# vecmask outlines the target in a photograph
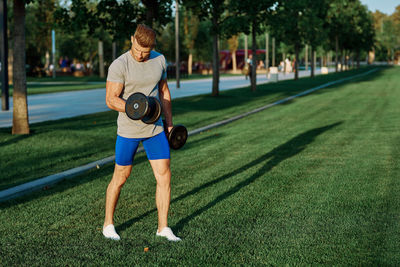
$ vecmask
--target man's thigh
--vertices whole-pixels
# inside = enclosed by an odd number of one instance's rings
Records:
[[[138,146],[140,142],[140,139],[131,138],[127,138],[119,136],[117,136],[116,144],[115,149],[115,161],[117,165],[122,166],[127,166],[132,165],[134,157],[136,153]]]
[[[165,132],[161,132],[161,133],[157,135],[147,139],[142,142],[148,158],[150,161],[155,160],[162,160],[166,159],[169,160],[170,158],[170,149],[168,141],[166,137]]]

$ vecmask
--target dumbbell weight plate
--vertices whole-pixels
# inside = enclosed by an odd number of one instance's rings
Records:
[[[161,105],[161,104],[157,98],[153,97],[148,97],[149,109],[149,114],[142,118],[142,121],[147,124],[152,124],[154,123],[160,118],[162,110]]]
[[[149,104],[147,98],[144,94],[140,93],[134,93],[128,97],[127,102],[126,100],[125,111],[126,113],[129,118],[135,120],[139,120],[145,117],[148,112],[149,106]]]
[[[188,135],[187,129],[182,125],[176,125],[178,126],[174,126],[167,136],[169,143],[170,147],[175,150],[177,150],[184,146],[184,145],[186,142]]]

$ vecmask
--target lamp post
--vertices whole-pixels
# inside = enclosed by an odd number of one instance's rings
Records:
[[[0,0],[0,39],[1,37],[0,44],[0,59],[1,63],[0,68],[1,84],[2,88],[1,92],[2,102],[2,110],[9,110],[9,98],[8,75],[8,49],[7,26],[7,0]]]
[[[179,5],[178,0],[176,0],[175,20],[175,37],[176,55],[175,59],[176,63],[176,88],[180,88],[180,65],[179,60],[180,62],[179,53]]]

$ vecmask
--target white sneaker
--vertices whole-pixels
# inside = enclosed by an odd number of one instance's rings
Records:
[[[156,235],[159,236],[165,237],[170,241],[181,241],[181,239],[180,238],[175,236],[172,231],[169,227],[164,227],[166,228],[163,228],[161,232],[159,232],[157,231]]]
[[[116,232],[115,228],[113,224],[111,224],[104,227],[103,228],[103,235],[107,238],[114,240],[120,240],[120,237]]]

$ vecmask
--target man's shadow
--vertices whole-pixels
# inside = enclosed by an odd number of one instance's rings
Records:
[[[244,187],[250,184],[260,177],[264,176],[268,172],[274,167],[285,160],[290,158],[301,152],[321,134],[341,124],[343,122],[338,122],[333,124],[318,128],[313,129],[303,133],[293,138],[287,142],[275,148],[271,151],[239,168],[189,191],[172,200],[171,203],[177,202],[197,193],[202,190],[239,174],[261,163],[265,162],[263,166],[254,174],[249,177],[245,180],[239,183],[234,187],[218,196],[212,201],[187,216],[176,223],[172,228],[177,232],[181,231],[186,224],[193,219],[214,206],[237,192]],[[133,218],[117,227],[117,231],[122,231],[131,226],[131,225],[158,210],[154,209],[151,210],[134,218]]]

